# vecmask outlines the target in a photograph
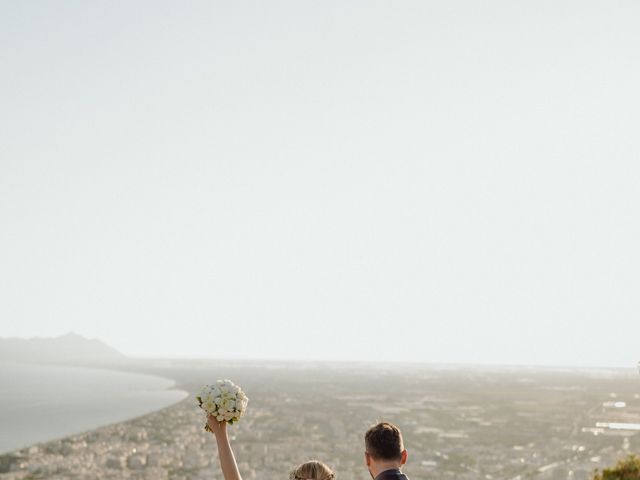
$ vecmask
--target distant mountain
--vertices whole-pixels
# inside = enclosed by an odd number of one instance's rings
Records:
[[[89,339],[73,333],[69,333],[58,337],[21,339],[23,338],[0,338],[0,361],[5,361],[35,363],[55,363],[84,365],[89,364],[110,364],[123,362],[127,357],[113,348],[98,339]]]

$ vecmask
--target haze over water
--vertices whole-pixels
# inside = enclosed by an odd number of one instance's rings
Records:
[[[129,419],[170,405],[184,398],[188,393],[171,389],[175,382],[158,376],[107,370],[64,366],[31,365],[1,362],[0,368],[0,453],[9,451],[36,443],[78,433],[104,425]]]

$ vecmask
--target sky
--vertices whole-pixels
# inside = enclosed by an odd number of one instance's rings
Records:
[[[640,358],[640,188],[640,57],[639,2],[581,0],[289,1],[8,1],[0,2],[0,337],[57,336],[71,331],[104,341],[131,356],[340,360],[543,365],[634,366]]]

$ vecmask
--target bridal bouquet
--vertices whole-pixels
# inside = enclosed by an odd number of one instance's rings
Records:
[[[200,407],[208,414],[213,415],[219,422],[226,421],[231,424],[237,421],[244,414],[249,399],[239,386],[227,379],[223,380],[218,380],[214,385],[205,385],[196,397]],[[206,424],[205,431],[211,431]]]

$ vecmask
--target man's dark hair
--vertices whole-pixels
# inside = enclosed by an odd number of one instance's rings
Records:
[[[365,447],[367,452],[374,458],[378,460],[399,460],[402,456],[402,452],[404,449],[402,435],[399,429],[393,424],[385,422],[381,422],[369,429],[365,434]]]

